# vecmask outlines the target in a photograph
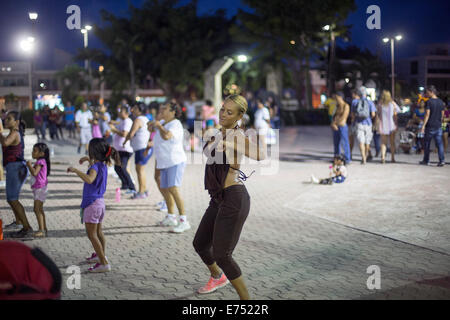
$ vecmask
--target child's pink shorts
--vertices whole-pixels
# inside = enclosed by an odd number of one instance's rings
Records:
[[[38,200],[44,203],[46,199],[47,195],[47,186],[44,186],[46,187],[36,189],[32,189],[33,195],[34,200]]]
[[[97,224],[102,222],[104,217],[105,211],[105,205],[104,200],[105,199],[101,198],[95,201],[90,205],[83,210],[83,222],[86,223],[90,223]]]

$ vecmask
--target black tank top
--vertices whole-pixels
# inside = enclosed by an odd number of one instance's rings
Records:
[[[7,164],[13,162],[19,162],[17,161],[23,162],[24,160],[24,140],[23,135],[19,132],[20,136],[20,140],[21,140],[19,144],[15,146],[2,147],[3,157],[3,165],[5,168]]]
[[[245,181],[253,174],[254,170],[250,175],[250,176],[246,176],[241,170],[231,167],[226,158],[225,152],[216,150],[217,145],[222,137],[222,133],[211,138],[211,144],[208,141],[205,145],[203,149],[204,154],[208,157],[207,163],[205,167],[205,176],[204,180],[205,188],[213,199],[220,201],[222,200],[222,193],[225,182],[228,172],[230,168],[234,170],[239,171],[239,179]],[[211,150],[210,155],[205,151],[208,145],[211,145],[210,150]],[[216,162],[216,159],[220,159],[219,163]],[[222,139],[225,140],[225,137]]]

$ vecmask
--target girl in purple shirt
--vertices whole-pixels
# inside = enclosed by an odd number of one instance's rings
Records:
[[[97,262],[94,266],[89,268],[89,272],[109,272],[111,267],[105,255],[105,239],[102,230],[102,223],[105,212],[105,203],[103,197],[106,190],[108,172],[107,166],[111,165],[111,159],[113,159],[116,165],[120,165],[120,160],[119,153],[105,142],[103,138],[94,138],[89,143],[89,157],[84,157],[79,160],[80,165],[88,160],[90,166],[86,174],[77,169],[70,167],[66,171],[75,173],[84,181],[83,194],[80,213],[82,218],[82,223],[84,222],[89,240],[90,240],[95,251],[90,257],[86,259],[89,262]]]
[[[42,238],[47,236],[47,229],[45,216],[43,208],[43,203],[45,202],[47,194],[48,176],[50,173],[50,163],[48,146],[44,143],[38,143],[33,146],[32,158],[37,160],[33,167],[31,160],[26,162],[27,166],[31,174],[31,186],[34,198],[34,209],[39,227],[39,230],[33,236],[37,238]]]

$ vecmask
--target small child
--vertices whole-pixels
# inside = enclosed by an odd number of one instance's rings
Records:
[[[347,170],[345,166],[345,161],[344,157],[342,155],[334,157],[334,161],[333,166],[329,167],[332,168],[332,174],[330,171],[330,178],[324,179],[318,179],[313,175],[311,175],[311,183],[327,185],[331,185],[334,183],[343,183],[345,180],[347,176]]]
[[[87,160],[90,166],[86,174],[72,167],[68,167],[67,171],[76,173],[84,182],[82,203],[80,213],[82,220],[85,224],[88,237],[95,251],[90,257],[85,260],[97,263],[87,271],[96,273],[101,272],[109,272],[111,267],[105,255],[105,239],[102,230],[102,223],[105,213],[105,204],[103,196],[106,190],[108,172],[107,166],[111,165],[111,157],[116,165],[120,165],[120,160],[119,153],[113,148],[106,143],[104,139],[98,138],[93,138],[89,143],[88,151],[90,156],[81,158],[78,163],[82,164]]]
[[[103,136],[101,132],[99,121],[100,117],[100,114],[97,110],[95,113],[94,111],[94,118],[95,119],[91,120],[92,128],[92,137],[95,138],[102,138]]]
[[[34,209],[39,227],[39,230],[34,235],[35,238],[42,238],[47,237],[47,229],[45,216],[43,208],[43,203],[45,202],[47,195],[48,176],[50,173],[50,163],[48,146],[44,143],[38,143],[33,146],[32,154],[32,158],[37,160],[33,167],[32,162],[28,160],[26,164],[31,174],[31,187],[33,192],[34,202]]]

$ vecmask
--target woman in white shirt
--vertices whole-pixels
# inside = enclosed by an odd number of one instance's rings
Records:
[[[183,147],[184,135],[184,130],[182,124],[177,118],[181,116],[181,109],[178,104],[171,102],[164,104],[161,108],[161,121],[156,121],[148,128],[151,130],[155,129],[156,133],[153,139],[153,146],[155,154],[156,164],[156,168],[160,170],[160,190],[164,198],[167,205],[168,213],[164,220],[160,222],[160,226],[173,226],[172,232],[179,233],[183,232],[191,228],[186,216],[184,208],[184,203],[179,191],[181,185],[187,158]],[[176,204],[179,215],[179,222],[177,216],[174,212],[174,204]]]
[[[391,162],[395,164],[395,138],[397,127],[396,123],[397,121],[397,113],[400,111],[398,106],[393,100],[389,91],[383,90],[377,112],[380,120],[379,125],[378,131],[381,135],[381,161],[384,165],[385,161],[387,147],[388,139],[390,140],[391,158]]]
[[[146,150],[150,137],[150,133],[147,129],[147,125],[148,119],[145,115],[146,108],[144,104],[139,104],[132,107],[132,114],[134,115],[135,119],[131,128],[123,144],[124,147],[129,140],[131,140],[131,146],[135,154],[135,164],[139,187],[139,192],[134,194],[133,199],[142,199],[148,197],[148,192],[146,189],[146,184],[145,167],[153,152],[151,148],[147,154]]]
[[[269,110],[265,107],[261,99],[257,99],[257,109],[254,115],[254,126],[257,132],[257,135],[262,144],[265,145],[266,138],[268,131],[270,127],[270,114]]]
[[[128,134],[134,122],[129,118],[129,112],[128,107],[124,106],[119,109],[119,118],[120,120],[117,127],[111,122],[109,122],[109,129],[113,134],[113,144],[114,148],[118,151],[121,161],[121,166],[115,165],[114,168],[122,183],[121,189],[133,194],[136,193],[135,186],[127,169],[129,159],[130,159],[133,154],[133,149],[130,144],[130,141],[123,145],[125,138]]]

